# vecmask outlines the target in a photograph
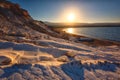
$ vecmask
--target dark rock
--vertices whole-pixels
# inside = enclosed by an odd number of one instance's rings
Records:
[[[11,58],[10,58],[6,56],[0,56],[0,65],[7,65],[11,63],[12,62]]]

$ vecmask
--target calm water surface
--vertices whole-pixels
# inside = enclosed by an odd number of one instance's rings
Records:
[[[85,36],[94,38],[103,39],[115,41],[120,41],[120,27],[95,27],[87,28],[89,27],[83,28],[84,27],[80,28],[64,28],[63,30],[69,33],[71,33]]]

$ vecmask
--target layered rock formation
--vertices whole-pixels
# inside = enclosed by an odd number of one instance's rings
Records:
[[[57,35],[58,37],[58,34],[49,29],[43,22],[34,20],[33,19],[26,10],[22,9],[18,4],[14,4],[8,1],[4,0],[0,0],[0,38],[2,39],[6,39],[7,36],[7,38],[10,37],[10,38],[13,37],[11,38],[16,37],[27,37],[25,38],[39,37],[41,33],[44,34],[44,33],[51,36],[55,36]]]

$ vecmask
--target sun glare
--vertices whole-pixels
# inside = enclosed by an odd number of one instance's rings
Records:
[[[73,28],[69,28],[65,31],[68,33],[73,33],[73,31],[74,33]]]
[[[69,13],[67,17],[68,21],[69,22],[74,22],[75,20],[75,14],[74,13],[70,13],[70,15]]]

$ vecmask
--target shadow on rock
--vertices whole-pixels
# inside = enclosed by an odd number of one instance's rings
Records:
[[[82,64],[81,61],[73,61],[62,65],[61,67],[64,72],[70,77],[73,79],[71,80],[85,80],[85,70],[88,70],[90,72],[91,70],[94,74],[95,75],[96,70],[100,70],[105,71],[115,72],[116,71],[116,67],[118,67],[116,64],[107,62],[98,62],[97,64],[89,63],[91,64],[86,63]]]
[[[10,67],[7,67],[1,70],[4,71],[3,74],[0,75],[0,78],[3,78],[8,77],[13,74],[16,73],[21,73],[22,74],[21,70],[20,72],[21,68],[23,70],[29,70],[31,68],[32,64],[16,64]]]

